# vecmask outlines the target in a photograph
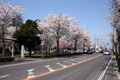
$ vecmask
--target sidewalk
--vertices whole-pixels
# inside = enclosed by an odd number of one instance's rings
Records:
[[[107,70],[103,79],[103,80],[120,80],[120,79],[118,79],[118,74],[120,74],[120,73],[118,73],[117,69],[118,71],[117,66],[117,64],[115,60],[115,58],[113,58],[113,59]]]
[[[7,62],[1,62],[0,65],[3,65],[14,64],[26,62],[34,61],[41,60],[40,58],[35,59],[37,58],[15,58],[15,61]]]

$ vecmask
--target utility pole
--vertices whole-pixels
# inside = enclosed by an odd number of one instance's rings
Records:
[[[96,33],[95,35],[95,52],[96,50]]]
[[[99,47],[99,38],[97,38],[97,44]]]

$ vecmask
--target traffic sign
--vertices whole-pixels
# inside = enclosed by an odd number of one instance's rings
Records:
[[[41,45],[45,44],[44,43],[43,39],[42,41],[41,39]]]

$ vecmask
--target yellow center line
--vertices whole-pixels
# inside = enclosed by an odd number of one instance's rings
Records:
[[[98,56],[85,60],[82,61],[68,66],[54,70],[54,71],[44,73],[31,77],[23,80],[29,80],[43,76],[49,74],[62,70],[76,65],[89,61],[97,58],[98,57],[102,56],[102,54],[98,55]]]

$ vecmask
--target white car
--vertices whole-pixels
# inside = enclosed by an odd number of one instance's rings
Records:
[[[109,55],[110,54],[109,51],[104,51],[103,54],[105,55]]]
[[[94,52],[98,53],[100,51],[97,50]]]

